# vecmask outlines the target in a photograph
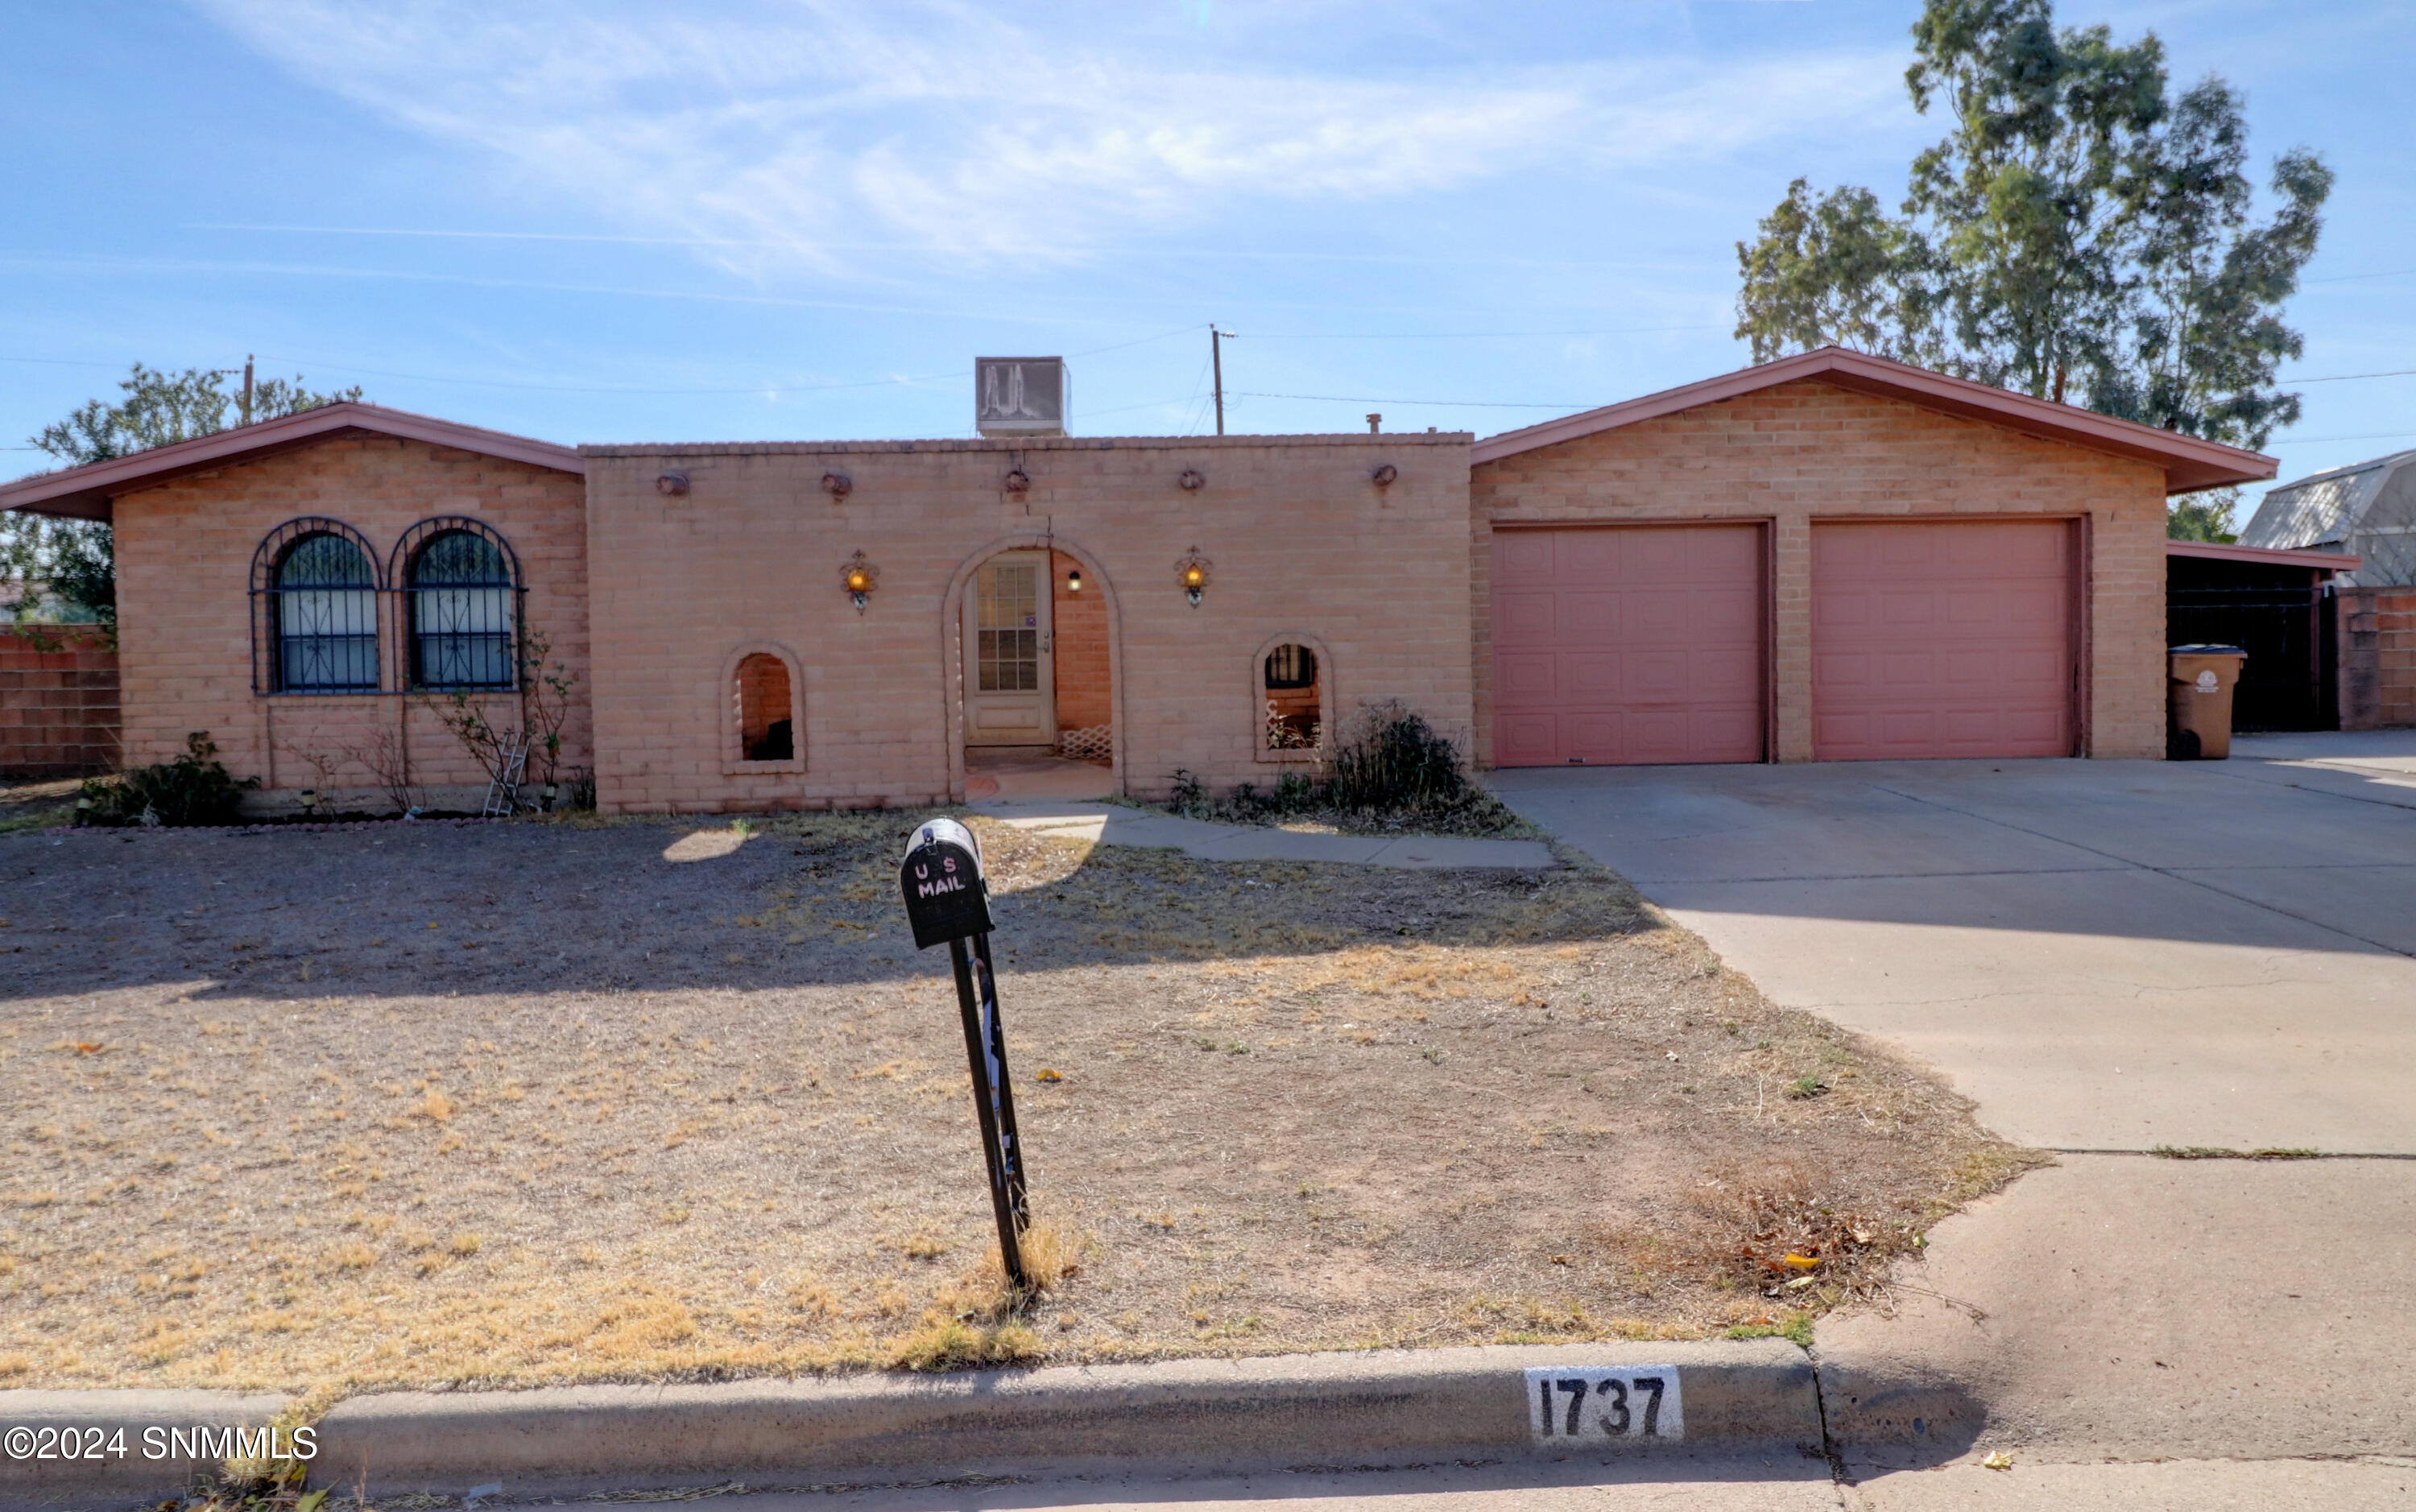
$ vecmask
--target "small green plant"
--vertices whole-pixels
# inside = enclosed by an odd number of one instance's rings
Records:
[[[1787,1085],[1786,1094],[1789,1099],[1805,1100],[1819,1097],[1830,1090],[1816,1075],[1806,1072]]]
[[[167,763],[157,764],[113,777],[86,780],[80,796],[90,803],[84,823],[100,826],[148,824],[176,827],[221,825],[236,822],[244,793],[261,785],[257,776],[235,780],[217,758],[217,748],[206,730],[189,732],[186,754]]]
[[[1174,772],[1168,805],[1178,813],[1198,816],[1203,816],[1209,807],[1209,801],[1203,783],[1197,774],[1185,769],[1179,769]]]

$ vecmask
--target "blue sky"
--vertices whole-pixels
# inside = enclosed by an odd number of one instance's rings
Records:
[[[0,11],[0,444],[13,444],[120,378],[128,365],[262,367],[409,409],[570,442],[969,435],[973,355],[1068,353],[1078,434],[1207,430],[1207,323],[1226,326],[1229,426],[1261,432],[1442,427],[1488,433],[1741,367],[1733,247],[1796,174],[1900,194],[1908,158],[1942,129],[1913,112],[1901,85],[1913,0],[1525,5],[1313,0],[1130,0],[1035,5],[701,0],[681,5],[437,0],[85,0]],[[2239,0],[2061,7],[2060,20],[2162,35],[2182,82],[2216,70],[2246,91],[2256,158],[2312,144],[2340,173],[2321,252],[2294,307],[2309,379],[2416,367],[2416,172],[2386,63],[2416,56],[2416,8],[2385,1],[2280,7]],[[2284,477],[2416,443],[2416,376],[2306,383],[2304,420],[2274,442]],[[34,469],[38,453],[0,452],[0,476]]]

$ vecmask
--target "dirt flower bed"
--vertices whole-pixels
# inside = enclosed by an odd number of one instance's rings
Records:
[[[711,825],[592,820],[324,832],[23,834],[0,840],[0,1385],[241,1385],[330,1396],[377,1385],[694,1379],[817,1370],[1776,1331],[1881,1279],[1928,1221],[2021,1166],[1940,1085],[1816,1018],[1777,1010],[1606,872],[1450,873],[1216,862],[1024,834],[977,820],[995,869],[1002,989],[1050,1289],[1022,1316],[1001,1313],[961,1039],[944,952],[916,953],[903,934],[893,869],[914,816],[892,814]]]

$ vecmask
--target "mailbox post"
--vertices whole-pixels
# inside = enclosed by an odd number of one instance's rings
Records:
[[[1022,1159],[989,941],[991,927],[978,842],[961,823],[942,817],[917,828],[900,868],[901,891],[917,950],[944,942],[950,951],[1004,1272],[1011,1286],[1020,1294],[1028,1285],[1019,1240],[1029,1221]]]

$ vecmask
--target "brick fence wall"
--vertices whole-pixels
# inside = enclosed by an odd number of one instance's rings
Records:
[[[2367,587],[2340,589],[2335,604],[2338,620],[2340,720],[2344,730],[2416,726],[2416,587]]]
[[[118,654],[102,633],[83,627],[51,627],[0,629],[0,775],[14,777],[60,777],[87,775],[115,770],[120,751]]]

